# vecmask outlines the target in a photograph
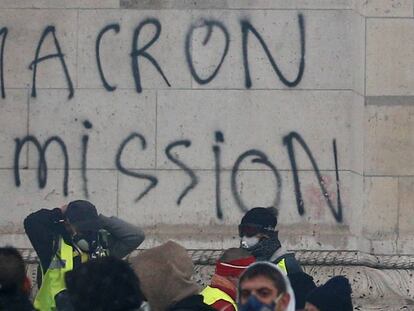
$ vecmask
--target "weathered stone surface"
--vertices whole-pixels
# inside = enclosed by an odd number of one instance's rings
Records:
[[[242,36],[240,20],[248,20],[262,37],[284,78],[293,83],[298,76],[301,58],[301,39],[298,14],[303,13],[305,53],[304,57],[305,65],[303,75],[296,88],[301,89],[353,89],[363,94],[363,66],[354,64],[362,64],[364,59],[363,49],[364,39],[364,23],[362,17],[350,11],[308,11],[304,12],[290,11],[271,11],[259,10],[247,15],[242,14],[238,11],[212,11],[194,11],[193,23],[198,25],[203,18],[212,18],[223,23],[229,33],[230,41],[228,53],[217,75],[210,83],[203,85],[193,82],[193,87],[221,89],[238,89],[246,87],[245,80],[245,70],[243,65]],[[199,76],[205,79],[210,76],[218,65],[225,49],[224,34],[218,27],[214,27],[211,38],[205,43],[207,27],[196,29],[193,34],[192,51],[194,66]],[[247,55],[253,89],[285,89],[289,88],[276,74],[262,46],[253,34],[248,34]]]
[[[77,90],[75,98],[70,101],[67,101],[62,90],[42,90],[36,99],[30,99],[30,121],[29,132],[36,137],[42,143],[51,136],[59,136],[65,143],[68,150],[70,168],[82,168],[82,135],[88,135],[89,139],[87,151],[87,169],[112,169],[116,167],[115,160],[122,143],[133,133],[138,133],[144,137],[147,145],[143,150],[142,142],[137,137],[130,141],[123,151],[121,162],[124,167],[141,168],[153,168],[155,164],[155,94],[151,91],[141,95],[136,94],[133,90],[120,90],[111,94],[103,90]],[[62,152],[57,145],[51,144],[47,152],[48,168],[63,168],[63,162]],[[37,167],[38,161],[36,149],[30,144],[29,149],[29,164],[31,168]],[[86,119],[93,125],[90,129],[84,128]]]
[[[176,168],[175,164],[168,160],[164,152],[167,145],[177,140],[184,139],[191,141],[191,147],[176,147],[174,151],[184,163],[192,168],[212,169],[215,165],[212,148],[215,143],[215,131],[221,131],[224,136],[224,143],[220,143],[221,153],[221,166],[226,169],[231,169],[239,156],[249,149],[257,149],[263,151],[278,169],[291,169],[288,153],[283,141],[284,137],[293,131],[299,133],[306,142],[321,170],[330,170],[335,169],[332,140],[336,139],[338,156],[339,169],[362,172],[362,137],[360,133],[362,129],[363,105],[362,98],[351,92],[316,92],[260,91],[201,91],[159,91],[158,96],[157,140],[159,147],[157,151],[157,163],[160,168]],[[312,169],[312,165],[302,147],[295,141],[294,147],[299,169]],[[269,168],[259,164],[249,165],[247,160],[243,166],[264,169]]]
[[[366,16],[373,17],[413,17],[413,0],[356,0],[355,2],[357,11]]]
[[[121,26],[118,34],[113,30],[106,33],[102,38],[100,49],[100,57],[104,74],[109,84],[122,88],[135,88],[134,76],[132,71],[131,56],[134,31],[139,24],[149,19],[155,19],[159,21],[161,26],[160,36],[147,51],[157,62],[170,84],[172,88],[191,88],[190,74],[185,63],[184,48],[185,33],[192,15],[182,11],[134,11],[100,10],[86,10],[79,12],[79,28],[86,30],[79,33],[78,67],[79,73],[79,88],[103,88],[103,84],[99,75],[97,64],[95,47],[98,34],[107,25],[117,23]],[[154,88],[158,89],[169,88],[156,68],[147,58],[140,56],[138,60],[142,86],[143,89]],[[136,49],[141,49],[155,36],[155,26],[150,24],[143,27],[138,38]]]
[[[39,189],[37,178],[37,170],[21,170],[20,174],[21,180],[21,187],[16,187],[14,183],[14,176],[12,170],[0,170],[0,184],[2,191],[2,203],[0,207],[0,233],[5,233],[9,234],[18,233],[24,233],[23,228],[23,219],[30,213],[42,208],[52,208],[59,207],[73,200],[84,198],[84,190],[80,170],[69,170],[69,176],[68,187],[69,190],[67,198],[63,196],[63,174],[62,170],[49,170],[47,184],[44,189]],[[89,170],[88,175],[89,185],[88,183],[89,200],[94,203],[99,211],[106,215],[117,215],[117,181],[116,172],[99,170],[95,171]],[[20,240],[16,238],[16,242]]]
[[[238,243],[237,226],[243,214],[231,189],[231,177],[229,172],[221,172],[220,200],[223,217],[222,221],[217,217],[215,179],[214,171],[194,171],[199,182],[182,200],[180,206],[176,203],[182,191],[191,183],[189,177],[182,171],[136,171],[142,174],[150,174],[158,178],[158,185],[138,202],[134,201],[146,188],[150,183],[146,180],[120,175],[119,180],[119,215],[139,225],[148,227],[146,247],[170,239],[178,240],[188,248],[205,248],[231,246]],[[241,171],[237,176],[237,193],[247,208],[255,206],[278,206],[280,230],[284,240],[289,247],[304,249],[334,249],[342,247],[349,249],[358,249],[358,241],[353,235],[356,231],[353,226],[357,226],[360,217],[359,212],[361,210],[360,201],[362,185],[362,177],[348,172],[340,172],[340,185],[343,220],[343,224],[338,224],[328,206],[324,196],[317,184],[317,180],[313,172],[299,172],[305,212],[304,217],[298,214],[292,176],[290,172],[281,172],[281,188],[277,192],[276,179],[270,171]],[[335,175],[331,172],[322,172],[328,195],[337,213],[338,211]],[[279,195],[281,200],[275,200]],[[196,235],[197,242],[193,241]]]
[[[17,0],[19,1],[11,0],[2,0],[0,3],[0,8],[17,8],[50,9],[75,9],[80,8],[84,9],[89,8],[120,8],[119,0]]]
[[[374,96],[387,95],[414,95],[414,76],[411,74],[414,69],[414,61],[410,54],[414,48],[414,33],[413,29],[414,23],[414,19],[367,19],[366,64],[366,95]]]
[[[365,202],[362,215],[361,215],[364,220],[362,232],[365,237],[372,240],[372,247],[371,252],[376,253],[394,253],[396,250],[396,244],[398,228],[398,203],[399,199],[398,194],[398,178],[386,177],[365,177]]]
[[[368,105],[365,110],[365,143],[364,169],[366,174],[371,175],[414,175],[414,106],[410,105],[386,106],[380,106]]]
[[[26,135],[27,131],[27,126],[28,92],[25,90],[10,90],[6,89],[6,98],[0,100],[0,147],[1,145],[0,154],[0,168],[9,168],[13,167],[15,145],[14,138]],[[25,158],[20,161],[22,166],[27,166],[27,159]]]
[[[5,42],[4,53],[4,79],[6,88],[24,88],[32,86],[33,71],[29,69],[29,66],[35,58],[36,50],[45,29],[49,26],[54,26],[57,40],[63,54],[65,63],[73,86],[76,87],[77,83],[76,57],[77,53],[77,12],[73,10],[33,10],[3,9],[0,13],[1,25],[8,28],[8,34]],[[37,69],[36,84],[37,88],[68,88],[68,85],[61,62],[58,58],[52,58],[39,63]],[[56,54],[57,50],[52,33],[49,33],[45,39],[39,53],[39,58],[51,54]]]
[[[352,7],[352,1],[346,0],[293,0],[288,1],[280,0],[194,0],[142,0],[120,0],[121,7],[131,9],[224,9],[228,8],[237,9],[316,9],[348,9]]]

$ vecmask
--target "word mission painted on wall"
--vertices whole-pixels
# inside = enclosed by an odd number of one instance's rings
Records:
[[[211,18],[204,18],[188,27],[182,49],[188,71],[194,81],[200,85],[206,85],[215,79],[227,57],[233,35],[222,21]],[[156,18],[147,18],[137,23],[132,35],[130,54],[130,71],[138,97],[144,92],[145,75],[140,66],[140,62],[149,62],[167,87],[174,87],[174,82],[169,79],[169,74],[162,66],[160,60],[150,51],[162,38],[163,24]],[[297,209],[300,215],[306,214],[296,156],[298,146],[305,153],[310,162],[321,192],[334,219],[339,223],[343,220],[340,190],[339,167],[336,140],[332,140],[332,153],[335,166],[336,186],[336,203],[328,192],[314,155],[300,133],[293,131],[283,137],[283,143],[289,158],[293,178]],[[249,58],[249,40],[253,40],[262,48],[275,75],[286,87],[293,88],[299,85],[305,73],[305,50],[306,45],[304,16],[297,14],[297,23],[299,42],[297,73],[293,79],[286,78],[268,47],[269,43],[264,40],[259,31],[248,19],[241,19],[239,23],[240,28],[242,64],[244,71],[244,89],[250,89],[253,84],[251,69],[254,65]],[[34,58],[28,61],[28,68],[32,73],[31,97],[37,97],[36,82],[40,66],[48,66],[51,60],[58,61],[61,66],[61,74],[65,77],[68,93],[68,105],[76,94],[76,90],[66,63],[67,59],[59,38],[59,28],[48,24],[40,35],[37,47],[33,52]],[[63,162],[63,195],[68,196],[69,162],[70,155],[64,140],[58,136],[51,136],[42,141],[30,133],[24,137],[15,137],[14,170],[15,185],[19,187],[22,183],[20,172],[20,164],[24,147],[29,144],[33,145],[38,154],[37,176],[39,188],[43,188],[47,185],[48,167],[46,155],[50,145],[56,145],[61,150]],[[231,192],[238,207],[245,212],[251,207],[246,205],[241,196],[237,180],[242,163],[247,161],[262,166],[271,171],[275,179],[275,198],[272,206],[279,207],[282,187],[282,179],[276,163],[271,162],[266,153],[258,149],[248,149],[237,157],[231,170]],[[137,191],[135,202],[137,205],[144,196],[151,195],[153,189],[157,187],[158,177],[127,168],[121,161],[128,145],[138,143],[143,152],[147,147],[148,138],[138,131],[132,131],[128,136],[119,139],[117,151],[113,158],[116,169],[123,174],[133,178],[145,180],[148,185],[141,192]],[[212,69],[207,76],[198,72],[194,61],[191,48],[194,32],[199,29],[205,29],[205,35],[201,44],[208,50],[213,32],[220,32],[224,38],[223,50],[217,64],[211,64]],[[174,140],[162,147],[167,159],[188,175],[188,185],[177,196],[176,202],[178,206],[199,183],[197,171],[191,168],[191,163],[185,163],[176,155],[191,147],[193,141],[186,139]],[[111,23],[100,29],[95,38],[95,64],[97,73],[106,92],[117,92],[116,82],[105,71],[104,61],[100,55],[105,36],[115,36],[124,30],[119,23]],[[221,197],[222,177],[221,154],[226,142],[226,133],[217,129],[211,133],[215,140],[210,149],[214,156],[216,217],[222,219],[225,212]],[[7,72],[3,71],[7,60],[4,56],[8,41],[13,39],[9,34],[9,28],[5,25],[0,31],[1,40],[0,59],[0,81],[2,98],[6,98]],[[88,148],[90,140],[89,134],[85,134],[80,138],[81,144],[80,152],[82,161],[81,168],[84,197],[89,198],[88,181]],[[45,40],[52,40],[55,51],[51,53],[42,53]],[[153,30],[151,38],[145,42],[140,39],[143,31],[149,27]],[[83,127],[88,130],[93,128],[93,121],[83,120]]]

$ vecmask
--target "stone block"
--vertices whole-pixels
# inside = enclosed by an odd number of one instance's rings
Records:
[[[133,9],[213,9],[225,9],[229,8],[234,9],[348,9],[352,7],[350,0],[311,0],[293,0],[289,1],[279,0],[201,0],[177,0],[173,1],[169,0],[121,0],[120,4],[122,8]]]
[[[365,197],[365,203],[363,208],[362,217],[364,219],[363,230],[363,236],[373,240],[377,240],[380,244],[391,240],[395,243],[397,235],[398,225],[398,204],[399,200],[398,185],[398,178],[388,177],[365,177],[364,185]]]
[[[138,137],[132,139],[126,146],[122,155],[121,162],[124,167],[141,168],[153,168],[155,164],[155,93],[151,91],[141,95],[136,94],[133,90],[120,90],[111,94],[102,90],[77,90],[74,98],[68,102],[65,97],[64,90],[44,90],[40,92],[38,98],[30,100],[30,123],[29,132],[36,137],[42,143],[52,136],[59,136],[65,143],[68,150],[70,168],[82,168],[82,140],[84,135],[89,135],[88,147],[86,156],[88,169],[112,169],[116,167],[115,160],[122,143],[133,133],[138,133],[144,137],[146,142],[146,148],[142,149],[142,143]],[[52,144],[47,152],[48,165],[50,168],[63,167],[63,161],[62,152],[56,144]],[[29,149],[29,164],[31,168],[37,167],[38,161],[36,149],[30,144]],[[89,129],[85,128],[85,120],[90,122],[93,127]]]
[[[28,8],[39,9],[75,9],[82,8],[80,9],[95,8],[107,9],[110,8],[119,8],[119,0],[21,0],[17,1],[11,0],[2,0],[0,3],[0,8],[9,8],[24,9]]]
[[[301,80],[294,84],[296,89],[353,89],[362,94],[364,81],[363,73],[364,53],[364,21],[362,17],[351,11],[305,11],[303,16],[305,51],[304,58],[305,66]],[[301,58],[301,38],[298,11],[273,11],[263,10],[251,11],[248,15],[242,11],[194,11],[193,22],[198,26],[202,18],[212,18],[220,22],[228,30],[230,41],[227,55],[214,79],[207,84],[199,85],[194,79],[193,88],[236,89],[246,88],[245,71],[243,64],[242,35],[240,20],[246,18],[262,37],[284,78],[291,82],[295,81],[299,75],[299,69]],[[214,26],[210,39],[206,42],[207,27],[196,28],[193,34],[192,45],[192,51],[194,66],[198,75],[205,79],[211,75],[218,66],[225,49],[225,41],[223,31]],[[248,33],[247,56],[253,89],[288,89],[287,83],[283,83],[274,70],[262,46],[252,32]]]
[[[356,10],[365,16],[374,17],[413,17],[413,0],[356,0]]]
[[[52,208],[59,207],[73,200],[85,198],[81,174],[79,170],[70,170],[68,184],[68,197],[63,196],[63,174],[62,170],[49,170],[47,178],[47,184],[44,189],[38,189],[37,170],[20,170],[21,183],[21,187],[16,187],[14,181],[14,175],[12,170],[0,170],[0,183],[3,194],[0,209],[0,233],[5,233],[9,234],[18,233],[24,233],[23,226],[23,221],[26,216],[31,213],[42,208]],[[108,215],[117,215],[117,176],[115,171],[88,171],[88,180],[89,200],[95,204],[99,212]]]
[[[414,177],[407,177],[405,178],[399,178],[399,235],[410,235],[414,236],[414,228],[413,224],[414,214]]]
[[[0,132],[0,168],[11,168],[13,167],[15,144],[14,140],[16,137],[25,136],[27,132],[27,111],[28,107],[27,102],[28,92],[25,90],[12,90],[6,89],[6,99],[0,99],[0,125],[1,123]],[[21,166],[27,166],[27,160],[25,157],[21,162]]]
[[[414,175],[414,165],[413,161],[414,151],[414,106],[410,105],[382,106],[371,105],[367,105],[365,112],[365,144],[364,148],[365,152],[364,168],[367,175]]]
[[[195,171],[199,183],[177,205],[177,200],[182,192],[190,183],[189,177],[182,171],[136,171],[140,173],[150,174],[158,178],[158,185],[139,201],[134,201],[150,183],[146,180],[134,178],[119,174],[119,216],[146,228],[148,239],[144,247],[150,247],[160,242],[172,239],[182,242],[188,247],[199,247],[210,248],[228,246],[238,243],[237,226],[244,213],[236,201],[231,185],[231,173],[221,172],[220,200],[223,219],[217,218],[215,173],[211,171]],[[242,171],[236,176],[236,192],[246,207],[278,205],[279,211],[279,222],[284,241],[292,248],[317,249],[333,249],[343,247],[347,249],[357,249],[357,243],[350,230],[354,228],[350,224],[359,218],[362,177],[350,172],[340,172],[340,185],[343,209],[343,223],[339,224],[335,221],[322,193],[312,172],[300,172],[300,177],[305,213],[304,217],[298,214],[292,177],[289,172],[281,172],[281,186],[279,192],[276,183],[276,179],[270,171]],[[327,189],[327,193],[337,209],[336,185],[333,172],[322,172]]]
[[[367,19],[366,60],[366,95],[371,96],[394,95],[414,95],[414,76],[412,73],[414,70],[414,61],[410,52],[414,49],[414,33],[413,29],[414,23],[414,19]]]
[[[76,57],[77,53],[77,12],[73,10],[35,10],[3,9],[0,13],[0,18],[2,21],[2,27],[8,27],[8,34],[5,42],[4,53],[4,80],[7,88],[24,88],[32,86],[33,71],[29,69],[29,66],[35,58],[37,48],[43,33],[48,26],[54,26],[56,35],[61,51],[64,55],[64,60],[73,86],[76,87],[77,83]],[[68,83],[61,63],[58,58],[46,60],[38,64],[37,68],[36,83],[37,88],[68,88]],[[39,58],[51,54],[56,54],[57,50],[52,33],[49,33],[45,39],[39,53]]]
[[[287,148],[283,143],[283,138],[291,132],[299,133],[310,149],[316,162],[321,170],[335,170],[333,147],[333,139],[336,139],[339,170],[362,172],[362,138],[363,99],[352,92],[318,92],[268,91],[234,91],[200,90],[198,91],[162,91],[158,92],[157,139],[157,163],[160,168],[178,168],[166,157],[165,150],[168,145],[179,140],[188,140],[192,143],[187,149],[183,146],[175,147],[171,152],[174,157],[179,156],[180,160],[193,169],[211,169],[215,167],[215,161],[212,149],[215,144],[215,131],[222,131],[225,143],[218,143],[221,149],[221,167],[230,171],[239,156],[251,149],[261,150],[276,167],[282,170],[291,169]],[[292,140],[299,170],[312,169],[311,162],[303,149],[296,140]],[[269,169],[266,165],[259,164],[250,164],[247,158],[241,164],[240,168]]]
[[[137,26],[149,18],[155,19],[161,23],[161,32],[159,37],[147,51],[157,62],[173,88],[189,88],[191,84],[190,74],[185,63],[184,48],[185,33],[191,17],[188,12],[180,11],[140,11],[100,10],[87,10],[79,12],[79,28],[86,30],[79,33],[78,65],[79,75],[79,88],[103,88],[103,84],[98,71],[95,45],[98,34],[104,27],[110,24],[119,23],[120,29],[118,34],[113,31],[107,32],[102,38],[100,50],[100,57],[104,74],[109,84],[122,88],[136,88],[133,74],[130,54],[132,50],[134,32]],[[138,60],[142,86],[143,89],[155,88],[161,89],[169,88],[158,71],[147,58],[140,56]],[[143,47],[155,36],[155,26],[151,24],[143,27],[139,36],[137,50]]]

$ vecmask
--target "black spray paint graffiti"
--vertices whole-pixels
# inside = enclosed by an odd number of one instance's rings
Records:
[[[196,24],[191,26],[186,36],[185,46],[185,50],[186,60],[190,70],[190,72],[195,81],[201,85],[206,84],[213,80],[218,73],[220,68],[221,67],[228,52],[230,43],[230,36],[228,31],[223,24],[216,20],[202,20],[200,25]],[[205,47],[210,40],[211,36],[213,32],[213,28],[216,27],[220,29],[223,33],[225,37],[225,45],[224,49],[223,54],[219,63],[216,68],[210,76],[204,79],[199,76],[194,67],[194,65],[191,50],[191,46],[192,36],[195,29],[202,27],[207,27],[207,33],[202,43]]]
[[[270,168],[275,176],[276,180],[276,196],[273,205],[275,208],[279,207],[280,201],[281,199],[282,181],[281,177],[275,165],[271,163],[265,153],[261,151],[252,149],[254,150],[249,150],[240,155],[234,164],[231,176],[231,186],[232,192],[238,206],[246,213],[250,208],[245,205],[240,196],[240,193],[237,188],[237,175],[239,171],[241,163],[248,157],[256,157],[252,161],[252,163],[257,163],[262,164]]]
[[[125,175],[150,181],[150,183],[147,187],[135,200],[136,203],[143,198],[148,192],[158,184],[158,179],[154,176],[147,174],[143,174],[129,170],[122,165],[121,160],[123,152],[125,148],[134,138],[140,139],[142,151],[146,149],[146,141],[144,136],[138,133],[132,133],[122,142],[117,152],[116,157],[115,163],[118,170]]]
[[[342,222],[343,218],[342,211],[342,204],[340,195],[339,182],[338,162],[337,157],[336,141],[333,139],[333,150],[334,156],[336,177],[337,193],[337,212],[330,198],[317,164],[309,148],[306,143],[303,139],[299,134],[295,132],[291,132],[289,135],[285,136],[283,140],[288,152],[291,165],[294,182],[296,201],[299,214],[302,215],[305,213],[303,197],[302,196],[296,160],[294,148],[293,144],[293,140],[296,140],[301,146],[304,150],[310,160],[319,184],[321,190],[328,206],[337,222]]]
[[[191,142],[188,140],[182,140],[171,143],[167,146],[165,150],[166,155],[168,159],[174,163],[189,175],[191,182],[183,191],[180,195],[177,200],[177,205],[180,205],[182,200],[198,183],[198,178],[195,174],[193,170],[192,170],[186,165],[176,157],[174,157],[171,153],[172,149],[178,146],[183,146],[187,148],[191,146]]]
[[[299,174],[293,141],[297,141],[305,152],[311,163],[322,193],[329,208],[337,222],[343,222],[342,204],[340,193],[340,184],[336,141],[333,139],[333,149],[335,165],[337,198],[337,204],[336,209],[332,202],[315,159],[312,153],[303,138],[297,132],[291,132],[283,138],[290,160],[294,182],[294,186],[298,212],[301,216],[305,214],[305,208],[301,190]],[[24,144],[30,142],[35,145],[39,155],[38,170],[38,180],[40,188],[44,188],[47,182],[47,171],[46,150],[53,141],[60,146],[64,159],[64,166],[63,191],[64,195],[68,196],[69,157],[66,146],[61,138],[54,136],[46,140],[43,147],[36,137],[29,135],[21,139],[15,139],[14,171],[16,187],[21,186],[19,161]],[[248,158],[252,158],[251,162],[267,166],[274,175],[276,180],[274,207],[279,207],[282,187],[282,179],[276,166],[270,161],[265,153],[259,150],[252,149],[243,153],[238,157],[233,166],[231,176],[231,186],[233,197],[238,207],[244,212],[250,209],[243,201],[237,186],[237,177],[240,171],[241,164]],[[121,142],[115,157],[115,165],[119,172],[128,176],[149,181],[149,185],[139,194],[135,201],[139,201],[158,185],[158,180],[155,176],[139,173],[135,170],[126,168],[121,161],[125,149],[134,139],[138,139],[142,150],[146,149],[147,144],[144,135],[134,132]],[[173,149],[182,146],[190,148],[192,143],[188,140],[179,140],[169,144],[164,150],[167,158],[185,172],[190,178],[190,184],[185,187],[179,196],[176,203],[180,205],[182,201],[198,184],[199,180],[194,170],[180,160],[177,154],[173,153]],[[224,142],[224,134],[219,131],[215,131],[215,143],[212,148],[215,162],[215,176],[216,214],[219,219],[223,218],[223,210],[221,199],[221,146]],[[89,135],[82,135],[82,176],[85,196],[88,196],[87,177],[87,154]],[[84,129],[92,129],[92,124],[87,120],[83,122]]]
[[[300,33],[301,53],[301,58],[297,77],[292,81],[287,80],[278,67],[268,48],[266,44],[258,32],[250,22],[246,20],[241,20],[242,36],[243,62],[245,73],[245,88],[251,88],[252,84],[250,73],[248,57],[248,44],[249,32],[251,32],[257,39],[261,45],[265,52],[272,66],[278,77],[282,83],[289,87],[293,87],[297,86],[300,82],[303,76],[305,65],[305,32],[304,19],[302,14],[298,14],[298,21]]]
[[[111,86],[107,81],[105,77],[103,72],[102,65],[100,57],[100,49],[101,41],[103,36],[107,31],[112,30],[116,32],[114,33],[119,33],[120,29],[120,28],[119,24],[111,24],[106,26],[105,26],[99,33],[97,37],[95,49],[96,51],[96,56],[98,71],[103,84],[105,89],[110,92],[114,91],[116,88],[116,86]]]
[[[68,194],[68,187],[69,165],[69,159],[67,149],[65,144],[62,139],[56,136],[51,137],[45,141],[43,147],[35,136],[28,135],[21,140],[17,138],[15,140],[14,168],[15,184],[18,188],[21,184],[19,165],[21,152],[23,147],[26,143],[31,142],[35,145],[38,152],[39,159],[38,162],[38,178],[39,186],[41,189],[45,187],[47,183],[48,167],[47,168],[46,153],[47,149],[52,142],[57,143],[60,147],[62,151],[64,158],[64,169],[63,188],[63,192],[66,197]]]
[[[184,54],[191,75],[196,82],[202,85],[210,83],[218,74],[228,54],[230,47],[230,34],[224,23],[214,19],[202,19],[201,22],[190,25],[185,37]],[[139,59],[144,58],[152,64],[160,75],[169,88],[171,84],[159,63],[149,51],[161,37],[162,26],[159,20],[155,18],[147,18],[139,23],[135,29],[132,36],[132,45],[130,54],[131,60],[131,70],[137,93],[142,93],[142,75],[139,64]],[[289,87],[296,87],[302,80],[305,68],[305,24],[303,14],[298,14],[298,22],[300,37],[300,62],[297,77],[291,81],[286,78],[280,70],[273,57],[266,43],[258,31],[248,20],[244,19],[240,21],[242,45],[242,51],[245,80],[245,86],[247,89],[252,87],[252,81],[250,73],[250,66],[248,54],[249,49],[248,46],[249,34],[251,34],[257,39],[264,51],[273,69],[280,80],[283,84]],[[48,25],[44,30],[38,43],[35,53],[35,59],[29,64],[29,69],[33,71],[31,96],[36,98],[37,94],[36,88],[37,68],[38,64],[54,58],[58,58],[62,66],[64,75],[68,86],[69,93],[68,98],[71,99],[74,95],[75,90],[65,61],[65,56],[57,38],[55,26]],[[206,77],[201,77],[194,67],[192,48],[192,44],[194,31],[199,28],[206,28],[206,33],[202,43],[206,49],[211,40],[214,30],[218,29],[224,36],[225,43],[220,61],[210,75]],[[104,62],[101,58],[101,52],[102,38],[107,32],[112,31],[118,34],[121,30],[121,26],[117,23],[105,25],[97,34],[95,45],[95,50],[96,62],[98,74],[106,91],[111,92],[115,91],[117,87],[109,83],[103,69]],[[4,52],[8,31],[8,27],[2,27],[0,31],[2,37],[0,55],[0,72],[1,94],[2,98],[6,97],[5,89],[4,66]],[[50,34],[52,37],[56,53],[40,56],[41,49],[45,40]],[[139,40],[141,33],[147,26],[155,28],[155,32],[152,38],[140,48]]]
[[[42,35],[36,50],[35,57],[33,61],[29,66],[29,70],[33,70],[32,87],[32,92],[31,96],[36,98],[36,81],[37,65],[42,62],[54,58],[58,57],[61,62],[68,86],[69,92],[68,99],[72,98],[74,94],[74,90],[72,82],[64,59],[64,55],[61,50],[60,45],[57,39],[55,32],[55,26],[47,26]],[[40,51],[43,43],[45,39],[49,34],[51,33],[53,37],[55,46],[57,53],[39,57]]]
[[[4,81],[4,53],[5,41],[8,33],[8,29],[7,27],[3,27],[0,31],[0,35],[2,36],[1,48],[0,53],[0,76],[1,90],[1,94],[2,98],[6,98],[5,88]]]

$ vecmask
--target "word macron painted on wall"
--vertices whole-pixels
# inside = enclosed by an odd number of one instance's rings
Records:
[[[218,74],[221,67],[225,60],[228,53],[231,40],[229,31],[223,23],[217,20],[205,18],[189,26],[186,34],[183,54],[192,77],[198,84],[203,85],[210,83]],[[157,60],[151,53],[151,48],[160,38],[162,31],[162,24],[157,18],[147,18],[140,22],[133,31],[131,49],[129,54],[131,62],[131,72],[137,93],[142,93],[142,79],[143,74],[140,69],[140,60],[144,59],[152,64],[167,86],[171,87],[173,83],[169,81],[168,74],[162,68]],[[297,14],[300,42],[300,59],[296,77],[291,80],[287,79],[281,71],[269,49],[267,44],[259,32],[249,20],[245,19],[240,20],[240,27],[242,39],[242,59],[244,71],[244,86],[247,90],[253,86],[250,70],[248,38],[254,37],[265,53],[272,68],[281,82],[288,87],[295,87],[301,82],[305,68],[305,24],[303,14]],[[31,96],[36,98],[36,83],[38,66],[46,66],[51,59],[59,59],[62,69],[62,74],[65,78],[67,86],[69,99],[73,98],[75,91],[71,76],[65,61],[65,55],[58,38],[58,29],[52,25],[48,25],[41,34],[33,59],[27,68],[32,71],[32,83]],[[225,41],[221,58],[215,68],[209,76],[201,77],[194,65],[191,46],[194,31],[200,28],[206,28],[206,34],[202,44],[207,48],[213,32],[217,30],[223,34]],[[105,74],[100,53],[103,37],[109,35],[113,32],[116,36],[122,30],[118,22],[104,26],[97,35],[95,45],[95,50],[97,71],[103,86],[109,92],[114,92],[117,87],[109,82],[110,78]],[[0,51],[0,87],[2,99],[6,97],[5,84],[7,77],[4,73],[4,52],[7,46],[9,27],[2,27],[0,31],[1,42]],[[43,55],[42,50],[45,40],[50,37],[53,41],[54,53]],[[144,44],[140,44],[140,36],[142,37],[143,30],[149,27],[155,29],[152,37]]]

